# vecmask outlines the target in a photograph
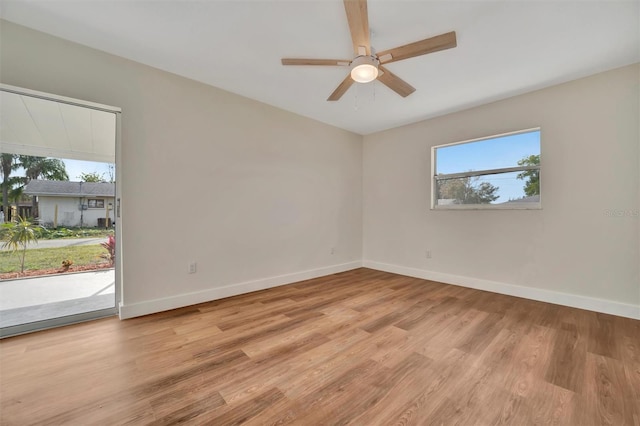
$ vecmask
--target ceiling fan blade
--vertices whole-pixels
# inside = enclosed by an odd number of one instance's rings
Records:
[[[456,32],[450,32],[433,37],[377,53],[378,57],[382,63],[389,63],[442,50],[457,47]]]
[[[406,82],[394,74],[384,67],[380,66],[379,69],[383,72],[378,76],[378,80],[403,97],[406,97],[415,91],[416,89]]]
[[[334,91],[329,97],[326,101],[336,101],[340,99],[344,95],[354,82],[349,73],[347,76]]]
[[[368,20],[367,0],[344,0],[344,4],[353,43],[355,56],[361,55],[359,47],[364,47],[366,55],[371,55],[370,40],[370,32]]]
[[[281,59],[282,65],[309,65],[332,66],[349,66],[351,60],[324,59],[306,59],[286,58]]]

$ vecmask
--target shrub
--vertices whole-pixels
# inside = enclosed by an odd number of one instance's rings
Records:
[[[107,259],[112,266],[115,262],[115,249],[116,251],[115,239],[114,235],[109,235],[106,242],[101,243],[101,246],[106,249],[108,253],[103,255],[103,257]]]

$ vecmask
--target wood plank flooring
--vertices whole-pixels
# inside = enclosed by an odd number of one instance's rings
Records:
[[[0,424],[5,425],[161,425],[182,423],[217,425],[431,425],[523,425],[546,424],[571,425],[640,425],[640,321],[548,304],[365,269],[353,271],[122,322],[113,318],[0,340]]]

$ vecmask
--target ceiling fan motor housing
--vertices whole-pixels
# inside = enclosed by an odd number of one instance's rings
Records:
[[[375,80],[378,76],[379,60],[374,56],[363,55],[355,58],[351,63],[351,76],[354,81],[361,83],[366,83]]]

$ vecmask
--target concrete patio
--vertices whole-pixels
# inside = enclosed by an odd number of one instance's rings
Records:
[[[110,308],[114,306],[115,294],[115,274],[113,269],[97,271],[0,281],[0,328],[7,327],[97,310]]]

